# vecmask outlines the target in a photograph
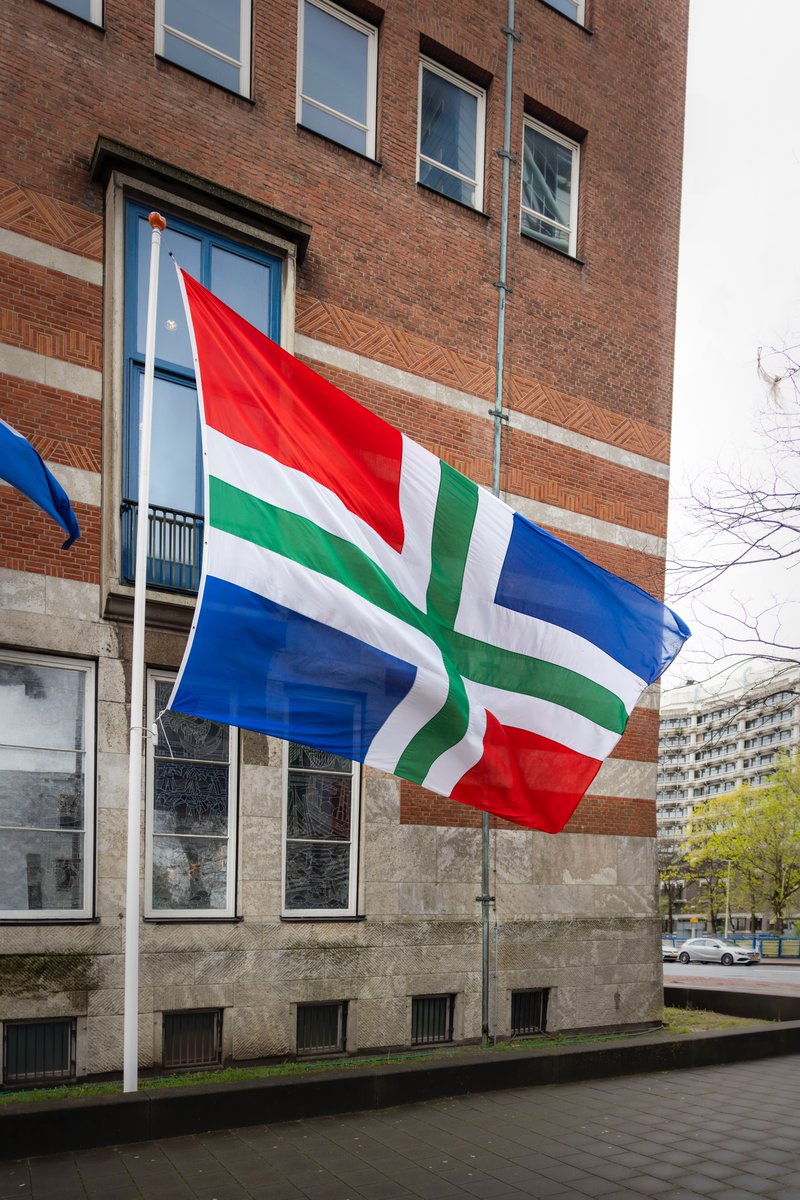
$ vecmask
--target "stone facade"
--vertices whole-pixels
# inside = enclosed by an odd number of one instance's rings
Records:
[[[32,441],[72,497],[83,537],[64,554],[53,523],[9,487],[0,487],[0,651],[89,662],[96,685],[94,888],[85,920],[8,917],[0,927],[0,1023],[72,1017],[77,1074],[119,1072],[122,1064],[123,945],[132,589],[123,576],[119,518],[124,464],[124,206],[131,198],[275,256],[281,265],[281,339],[313,368],[479,483],[491,483],[500,196],[505,6],[493,0],[445,0],[435,5],[354,1],[345,8],[379,29],[377,155],[373,161],[296,124],[297,0],[252,0],[252,87],[239,96],[154,54],[151,0],[107,1],[99,19],[83,21],[42,0],[8,0],[0,17],[0,70],[16,101],[0,114],[0,255],[4,296],[0,341],[0,414]],[[659,594],[663,580],[687,2],[587,0],[584,26],[540,0],[532,0],[520,18],[513,96],[513,145],[521,146],[523,117],[537,118],[581,146],[577,252],[568,256],[519,233],[519,159],[513,164],[503,493],[512,505],[608,568]],[[453,1040],[477,1040],[481,1031],[480,814],[369,770],[362,775],[355,918],[281,919],[285,779],[281,743],[244,732],[239,743],[234,917],[226,920],[142,920],[140,965],[140,1064],[162,1063],[163,1013],[222,1009],[222,1057],[247,1061],[296,1053],[297,1005],[347,1002],[346,1051],[410,1045],[412,996],[452,996]],[[548,988],[548,1030],[637,1026],[659,1019],[661,988],[654,854],[658,692],[651,690],[563,835],[552,837],[493,822],[489,851],[498,930],[491,954],[492,1026],[502,1038],[511,1032],[511,992]],[[482,213],[415,182],[419,49],[486,92],[486,165]],[[147,667],[174,672],[183,652],[194,596],[152,589],[148,606]]]

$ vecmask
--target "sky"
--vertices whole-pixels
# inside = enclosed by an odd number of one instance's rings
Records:
[[[718,468],[764,472],[770,466],[758,431],[759,417],[767,402],[767,389],[757,375],[757,348],[800,344],[800,90],[796,81],[800,42],[800,0],[691,0],[675,369],[669,539],[673,551],[685,546],[689,522],[681,503],[692,485],[711,484]],[[706,627],[711,622],[696,601],[671,600],[695,634],[663,680],[668,689],[689,678],[700,680],[716,676],[718,639]],[[716,608],[740,602],[751,612],[800,592],[800,576],[783,569],[727,577],[710,598]],[[800,645],[800,605],[783,604],[785,625]]]

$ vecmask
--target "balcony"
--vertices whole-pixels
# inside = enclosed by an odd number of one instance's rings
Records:
[[[184,593],[196,593],[199,586],[202,558],[203,532],[203,516],[150,504],[149,511],[147,568],[147,585],[161,590]],[[136,540],[138,505],[136,501],[125,499],[121,505],[122,561],[121,566],[121,581],[133,584],[135,577]]]

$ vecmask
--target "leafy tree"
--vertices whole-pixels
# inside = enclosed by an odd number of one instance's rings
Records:
[[[695,807],[691,818],[688,839],[688,857],[694,877],[705,878],[712,926],[715,930],[713,911],[721,881],[727,882],[727,863],[731,864],[737,883],[749,898],[754,921],[757,902],[762,902],[773,913],[777,931],[782,932],[792,899],[800,892],[800,754],[781,756],[766,786],[756,789],[744,785],[732,794],[711,799]]]
[[[674,931],[674,919],[676,910],[682,906],[682,900],[687,874],[687,865],[682,851],[675,849],[671,843],[657,842],[657,862],[660,886],[660,906],[667,920],[667,932],[671,935]]]

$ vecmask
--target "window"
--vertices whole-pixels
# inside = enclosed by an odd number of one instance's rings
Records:
[[[325,917],[356,915],[357,884],[360,768],[358,764],[325,751],[290,743],[285,746],[286,787],[285,793],[284,915]]]
[[[176,274],[170,262],[163,260],[159,280],[150,485],[150,521],[148,555],[148,584],[165,590],[195,592],[199,584],[203,515],[203,486],[199,421],[191,346]],[[169,216],[163,242],[181,266],[259,329],[277,341],[280,336],[281,260]],[[147,221],[148,207],[129,200],[125,212],[125,388],[123,454],[121,580],[130,583],[134,580],[140,407],[143,381],[151,232]]]
[[[156,0],[155,19],[155,50],[157,54],[221,86],[248,97],[250,91],[251,0]]]
[[[218,1065],[222,1058],[222,1021],[223,1013],[221,1009],[168,1012],[163,1013],[162,1054],[162,1065],[166,1068],[183,1068]]]
[[[0,653],[0,917],[15,919],[72,918],[91,917],[93,889],[94,781],[94,665],[65,659],[31,656],[9,651]]]
[[[471,207],[481,209],[483,201],[483,172],[485,92],[427,59],[420,64],[418,151],[418,182]]]
[[[412,1018],[411,1045],[420,1045],[453,1041],[454,995],[440,995],[418,996],[412,997]]]
[[[231,917],[235,914],[236,814],[236,731],[216,722],[170,711],[164,712],[157,724],[157,741],[148,738],[146,877],[145,915],[180,918],[205,917]],[[148,678],[148,729],[169,700],[173,679],[151,672]]]
[[[346,1046],[347,1002],[308,1004],[297,1005],[297,1023],[296,1046],[298,1054],[343,1053]]]
[[[76,1021],[72,1018],[55,1020],[5,1023],[3,1042],[3,1081],[5,1085],[28,1085],[43,1084],[72,1079],[75,1075]]]
[[[347,12],[320,0],[301,0],[299,12],[299,46],[297,122],[369,158],[375,155],[377,53],[377,29]]]
[[[585,6],[584,0],[545,0],[546,4],[577,23],[583,25]]]
[[[102,25],[103,14],[102,9],[102,0],[48,0],[55,6],[96,25]]]
[[[578,144],[527,118],[524,127],[522,187],[522,232],[564,253],[575,257],[577,220],[579,154]]]

